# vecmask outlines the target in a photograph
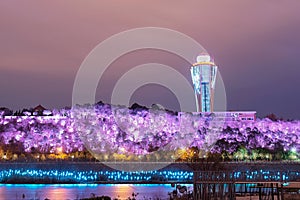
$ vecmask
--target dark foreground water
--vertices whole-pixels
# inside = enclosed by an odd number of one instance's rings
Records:
[[[94,194],[97,196],[107,195],[113,198],[126,199],[131,196],[133,192],[138,193],[137,199],[140,200],[149,199],[156,200],[157,198],[164,199],[168,199],[168,192],[171,192],[174,188],[169,184],[109,184],[103,185],[99,184],[0,184],[0,200],[23,200],[23,194],[25,195],[25,199],[36,199],[43,200],[47,198],[51,200],[64,200],[68,199],[71,200],[89,197]],[[191,189],[192,185],[185,185]]]

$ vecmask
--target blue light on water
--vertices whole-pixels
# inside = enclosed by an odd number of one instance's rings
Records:
[[[85,171],[71,170],[29,169],[8,169],[0,171],[0,181],[5,182],[11,180],[22,180],[30,182],[36,180],[49,180],[50,183],[52,180],[64,182],[90,183],[99,182],[121,182],[136,181],[140,182],[145,181],[152,181],[181,182],[191,182],[193,179],[193,172],[179,171],[152,171],[132,172],[110,171],[97,171],[89,170]],[[248,180],[269,180],[276,181],[289,180],[292,178],[299,176],[300,172],[291,172],[283,174],[276,171],[264,170],[256,170],[252,171],[247,171],[243,172],[237,171],[233,173],[230,177],[236,180],[242,180],[246,178]],[[226,175],[222,173],[216,176],[219,179],[225,178]],[[36,183],[33,187],[37,187]],[[206,176],[200,175],[204,178]]]
[[[193,173],[189,172],[181,171],[168,171],[136,172],[130,172],[108,171],[94,171],[90,170],[86,171],[82,171],[56,170],[29,169],[24,170],[20,169],[14,170],[13,168],[8,170],[2,170],[0,173],[0,181],[6,181],[12,179],[32,180],[49,179],[53,180],[68,181],[84,182],[105,181],[150,181],[148,180],[157,181],[187,181],[193,179]]]

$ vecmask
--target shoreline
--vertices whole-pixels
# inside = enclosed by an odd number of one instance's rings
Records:
[[[245,162],[195,163],[173,163],[168,166],[156,171],[132,171],[128,172],[113,169],[100,162],[43,162],[21,163],[6,162],[0,164],[0,183],[5,184],[29,184],[33,183],[38,184],[170,184],[175,183],[190,184],[196,181],[196,183],[212,183],[215,181],[210,179],[200,177],[194,180],[194,173],[199,174],[196,176],[204,176],[204,173],[214,173],[214,176],[221,178],[225,174],[232,173],[229,178],[223,181],[250,183],[255,183],[259,182],[263,183],[274,182],[278,183],[291,182],[300,182],[300,162]]]

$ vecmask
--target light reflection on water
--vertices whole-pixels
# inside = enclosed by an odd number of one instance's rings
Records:
[[[93,193],[97,196],[107,195],[113,198],[118,197],[122,199],[126,199],[131,196],[133,192],[138,193],[137,200],[141,199],[142,200],[151,198],[152,199],[157,199],[157,197],[161,199],[168,199],[168,192],[171,192],[174,188],[169,184],[104,184],[62,184],[0,184],[0,200],[23,200],[22,195],[24,194],[26,199],[36,199],[43,200],[46,198],[53,200],[79,199],[82,198],[91,197],[92,193]],[[188,187],[192,187],[192,185],[185,185]]]

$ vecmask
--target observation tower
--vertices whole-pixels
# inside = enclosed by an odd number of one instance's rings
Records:
[[[206,53],[202,53],[197,57],[197,61],[196,63],[192,65],[191,70],[190,68],[193,83],[196,100],[197,106],[197,112],[213,112],[214,92],[217,73],[217,67],[214,62],[212,58]]]

